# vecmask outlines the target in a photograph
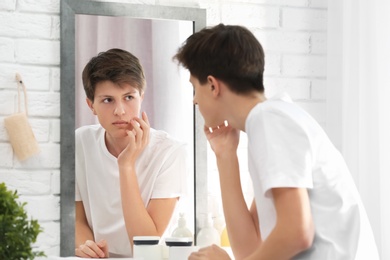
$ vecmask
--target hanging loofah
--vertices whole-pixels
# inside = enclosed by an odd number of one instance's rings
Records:
[[[16,79],[18,86],[18,113],[9,116],[4,119],[4,124],[8,134],[10,142],[17,157],[20,161],[25,160],[39,152],[39,147],[30,125],[27,118],[28,114],[27,101],[26,88],[24,84],[20,75],[16,72]],[[20,88],[24,89],[23,90],[24,96],[24,113],[21,109],[21,99]]]

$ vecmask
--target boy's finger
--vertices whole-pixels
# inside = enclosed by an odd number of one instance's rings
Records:
[[[142,114],[142,118],[150,127],[150,124],[148,118],[148,117],[145,111],[143,111]]]
[[[100,248],[95,242],[91,240],[87,240],[85,244],[87,246],[92,250],[93,250],[95,254],[100,257],[104,257],[104,253]]]
[[[142,119],[138,118],[133,118],[133,120],[134,120],[139,124],[140,128],[143,132],[142,138],[143,142],[147,143],[149,140],[150,127],[149,122],[147,116],[145,112],[143,112],[142,115]]]
[[[142,140],[143,132],[143,131],[140,126],[136,119],[135,118],[131,120],[131,125],[132,123],[134,133],[136,140]]]
[[[146,121],[144,117],[141,118],[143,119],[136,117],[135,116],[132,120],[136,121],[140,126],[143,130],[150,128],[149,122],[147,118],[146,116]]]
[[[100,240],[97,244],[104,253],[104,257],[109,257],[108,246],[106,241],[104,240]]]
[[[107,245],[107,242],[103,239],[98,242],[97,241],[97,245],[100,247],[103,247]]]

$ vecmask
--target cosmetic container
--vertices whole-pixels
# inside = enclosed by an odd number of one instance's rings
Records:
[[[213,244],[220,246],[220,235],[217,229],[214,228],[211,214],[207,214],[207,220],[205,221],[205,225],[199,232],[197,236],[197,246],[200,247],[204,247],[209,246]]]
[[[186,220],[184,214],[185,213],[180,213],[178,221],[178,225],[173,231],[171,235],[171,237],[185,237],[192,238],[193,240],[193,235],[191,231],[187,228],[186,224]]]

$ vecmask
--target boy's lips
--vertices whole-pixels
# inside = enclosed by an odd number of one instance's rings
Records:
[[[126,126],[129,124],[127,123],[129,122],[125,121],[119,120],[121,121],[116,121],[112,123],[113,125],[118,126]]]

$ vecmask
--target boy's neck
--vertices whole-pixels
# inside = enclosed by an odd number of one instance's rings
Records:
[[[245,132],[245,123],[250,111],[258,104],[267,100],[264,94],[256,92],[248,95],[234,95],[233,100],[235,100],[234,103],[229,103],[235,106],[230,105],[229,108],[232,110],[226,115],[232,115],[228,120],[229,124],[233,127],[242,131]]]
[[[113,156],[117,158],[121,152],[125,149],[128,143],[127,138],[128,140],[128,137],[118,138],[113,138],[113,137],[108,135],[106,131],[105,136],[105,144],[107,148],[107,149]]]

